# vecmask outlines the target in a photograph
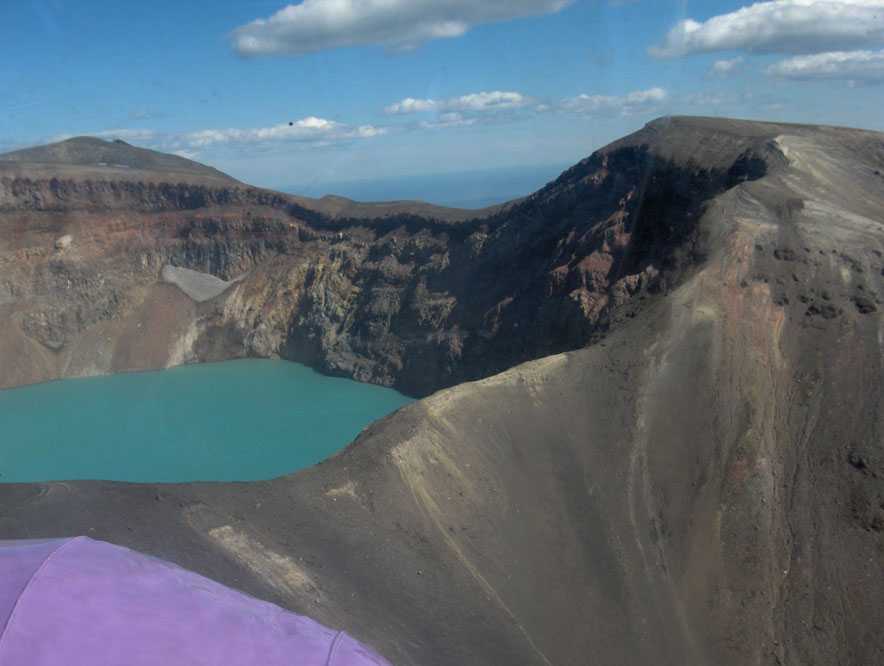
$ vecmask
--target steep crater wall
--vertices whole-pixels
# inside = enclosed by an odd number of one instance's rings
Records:
[[[710,168],[692,161],[659,155],[647,128],[631,141],[600,150],[527,199],[486,218],[453,222],[400,213],[379,219],[329,218],[283,195],[249,188],[163,183],[0,179],[0,221],[8,230],[5,253],[8,324],[0,334],[10,348],[16,333],[42,348],[43,362],[30,377],[26,369],[0,375],[0,386],[65,376],[247,356],[277,356],[306,363],[323,371],[393,387],[418,397],[450,385],[496,373],[521,362],[580,347],[600,338],[618,321],[632,316],[656,295],[667,291],[704,258],[704,242],[698,222],[708,201],[739,182],[762,177],[777,154],[762,142],[737,142],[728,147],[730,158]],[[172,265],[237,282],[217,298],[185,307],[167,295],[160,305],[153,304],[164,267]],[[147,340],[144,317],[166,321],[165,343]],[[100,352],[80,343],[98,335],[107,338]]]

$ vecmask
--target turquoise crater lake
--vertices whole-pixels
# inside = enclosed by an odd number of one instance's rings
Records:
[[[302,365],[283,361],[242,360],[214,364],[186,366],[163,371],[67,380],[0,391],[0,482],[33,482],[55,480],[96,479],[141,482],[238,481],[269,479],[315,464],[343,449],[365,426],[412,401],[394,390],[321,375]]]

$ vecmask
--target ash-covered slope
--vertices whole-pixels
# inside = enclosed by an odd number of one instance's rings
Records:
[[[607,240],[612,266],[654,266],[656,288],[639,292],[623,318],[611,317],[605,338],[587,348],[530,362],[483,380],[446,389],[372,426],[344,453],[310,470],[265,483],[157,486],[104,483],[50,483],[0,487],[0,539],[87,534],[153,553],[348,631],[375,646],[396,664],[819,664],[871,664],[884,662],[884,481],[881,300],[884,271],[884,136],[853,130],[702,119],[665,119],[595,154],[523,204],[518,217],[487,224],[484,265],[509,262],[498,278],[518,280],[517,295],[531,294],[534,282],[554,301],[540,257],[565,267],[566,295],[584,288],[578,249],[598,233]],[[588,195],[618,203],[635,185],[636,191],[612,221]]]

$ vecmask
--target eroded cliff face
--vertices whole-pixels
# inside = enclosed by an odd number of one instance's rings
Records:
[[[523,361],[582,346],[603,336],[616,321],[632,316],[650,300],[679,282],[705,253],[697,222],[709,200],[738,182],[762,176],[776,151],[762,142],[742,139],[722,147],[723,156],[712,166],[662,155],[654,149],[654,129],[649,129],[593,155],[526,200],[473,220],[447,221],[397,213],[370,219],[331,217],[295,198],[230,182],[127,180],[128,175],[47,177],[45,165],[30,178],[26,165],[0,179],[0,276],[0,303],[4,316],[0,329],[0,387],[61,377],[147,368],[244,356],[278,356],[307,363],[323,371],[385,385],[416,395],[498,372]],[[227,292],[201,303],[163,282],[163,268],[172,265],[206,273],[232,282]]]
[[[0,210],[7,214],[18,211],[56,212],[61,213],[77,210],[140,212],[150,212],[196,210],[211,207],[238,206],[284,206],[287,202],[286,196],[267,191],[245,187],[209,185],[189,182],[176,182],[173,175],[165,175],[171,180],[155,182],[137,180],[137,174],[130,180],[95,180],[69,176],[35,178],[20,175],[0,177]]]

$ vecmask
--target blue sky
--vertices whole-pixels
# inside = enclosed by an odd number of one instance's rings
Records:
[[[132,3],[107,0],[22,0],[0,7],[0,43],[7,64],[0,70],[0,148],[12,148],[78,134],[119,136],[136,144],[191,156],[255,184],[318,191],[327,184],[421,176],[429,174],[547,166],[551,173],[656,116],[677,113],[843,124],[884,130],[884,0],[776,0],[772,2],[655,0],[312,0],[301,3],[221,0]]]

